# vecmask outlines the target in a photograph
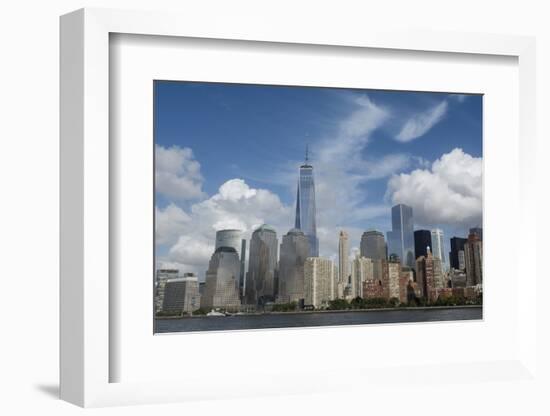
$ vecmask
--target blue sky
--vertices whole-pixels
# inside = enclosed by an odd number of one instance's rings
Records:
[[[298,167],[308,144],[317,183],[318,225],[320,229],[321,255],[335,257],[338,228],[350,231],[353,247],[358,247],[361,230],[376,228],[385,232],[389,230],[391,205],[400,201],[414,207],[417,228],[443,228],[447,240],[454,235],[464,235],[470,227],[481,223],[482,96],[436,93],[203,83],[171,82],[155,82],[155,133],[157,173],[157,256],[163,266],[174,265],[201,273],[216,229],[233,224],[248,232],[261,221],[275,225],[281,235],[292,228]]]

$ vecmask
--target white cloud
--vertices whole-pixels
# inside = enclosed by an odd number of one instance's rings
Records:
[[[428,226],[447,225],[455,226],[460,225],[467,227],[481,223],[482,211],[482,159],[474,157],[466,153],[462,149],[456,148],[449,153],[443,155],[431,165],[431,169],[417,169],[408,174],[395,175],[389,180],[387,193],[393,203],[402,203],[412,206],[415,223]]]
[[[157,240],[165,242],[168,248],[167,254],[158,259],[159,263],[164,266],[175,264],[185,268],[179,272],[196,272],[202,279],[210,258],[214,250],[215,234],[217,230],[228,228],[242,229],[244,233],[244,238],[249,239],[253,230],[263,223],[267,223],[277,228],[279,240],[292,226],[292,209],[282,203],[277,195],[265,189],[255,189],[250,187],[241,179],[231,179],[222,184],[217,193],[205,200],[192,204],[188,213],[175,205],[169,206],[163,210],[157,210]]]
[[[400,142],[408,142],[424,135],[436,124],[443,119],[447,111],[448,105],[447,101],[445,100],[426,111],[416,114],[407,120],[396,137],[396,140]]]
[[[190,200],[203,198],[205,195],[202,190],[203,178],[200,171],[200,166],[199,162],[195,160],[191,149],[174,146],[167,148],[159,145],[155,145],[155,178],[156,192],[165,196],[172,200]]]

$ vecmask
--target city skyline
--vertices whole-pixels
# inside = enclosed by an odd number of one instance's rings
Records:
[[[270,119],[260,111],[252,111],[250,102],[236,106],[237,91],[245,96],[264,95],[281,99],[290,94],[300,103],[322,95],[340,117],[319,123],[334,134],[331,140],[311,127],[300,137],[295,137],[311,120],[300,123],[290,116],[285,128],[296,128],[293,140],[282,141],[279,151],[274,151],[268,142],[255,178],[243,169],[242,156],[247,155],[251,168],[259,163],[257,146],[243,147],[245,140],[238,141],[230,129],[224,129],[227,139],[212,137],[210,143],[198,144],[196,137],[178,135],[179,128],[170,129],[170,117],[156,117],[156,180],[157,268],[177,268],[196,273],[202,281],[213,251],[215,232],[224,229],[239,229],[248,242],[254,229],[265,223],[274,227],[280,240],[291,228],[296,206],[296,177],[303,163],[304,148],[309,144],[311,165],[315,168],[319,254],[338,263],[338,232],[344,229],[349,235],[350,262],[360,247],[361,236],[365,231],[376,229],[384,234],[391,230],[390,209],[395,203],[408,202],[413,206],[416,228],[442,229],[445,239],[444,256],[448,257],[450,237],[466,237],[470,228],[481,225],[481,110],[477,120],[473,115],[481,104],[481,97],[444,94],[296,88],[278,87],[186,83],[186,88],[174,95],[172,88],[180,89],[181,83],[161,83],[156,88],[157,115],[178,97],[185,102],[198,96],[218,96],[218,102],[225,102],[237,120],[247,113],[252,126],[256,125],[255,116],[265,119],[265,131],[272,131]],[[444,125],[456,126],[460,115],[468,114],[470,129],[477,131],[472,139],[459,142],[446,138]],[[396,117],[395,101],[415,94],[415,103],[424,103],[419,112],[403,111],[400,121],[387,121]],[[462,211],[454,224],[447,208],[443,217],[431,214],[447,195]],[[422,186],[426,194],[420,200],[432,199],[433,206],[419,206],[410,191]],[[428,146],[435,135],[442,144]],[[202,156],[206,144],[214,155]],[[234,145],[233,151],[227,151],[228,142]],[[288,117],[287,108],[280,110]],[[471,130],[463,136],[472,137]],[[425,218],[437,219],[430,223]],[[273,158],[266,158],[273,151]]]

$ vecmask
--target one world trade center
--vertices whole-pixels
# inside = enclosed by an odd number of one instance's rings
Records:
[[[316,215],[315,192],[315,188],[313,172],[313,166],[309,164],[308,151],[306,146],[306,153],[305,162],[300,167],[298,184],[297,189],[296,215],[295,224],[295,228],[300,229],[307,237],[309,241],[309,249],[310,257],[319,257],[319,244],[316,232]]]

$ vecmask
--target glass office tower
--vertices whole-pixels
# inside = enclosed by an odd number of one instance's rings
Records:
[[[392,207],[392,231],[387,232],[388,240],[388,253],[389,255],[393,254],[399,257],[402,265],[411,267],[415,266],[414,243],[413,216],[412,207],[402,204]]]
[[[313,166],[309,164],[308,152],[306,147],[306,155],[305,162],[300,168],[297,190],[296,215],[295,224],[295,228],[302,230],[307,237],[309,241],[310,257],[319,257],[319,245],[316,233],[316,216],[315,193],[315,189],[313,171]]]

